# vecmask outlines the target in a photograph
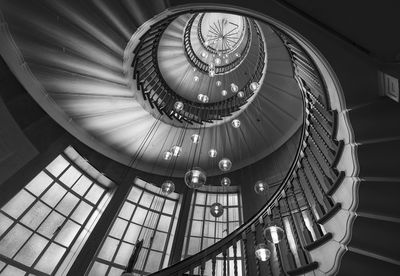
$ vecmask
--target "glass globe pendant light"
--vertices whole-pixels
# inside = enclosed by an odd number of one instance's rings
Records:
[[[271,253],[266,244],[265,243],[261,243],[256,246],[255,251],[256,258],[260,261],[267,261],[270,257]]]
[[[196,189],[202,187],[206,182],[206,173],[201,168],[197,167],[196,167],[192,169],[188,171],[187,171],[184,177],[185,184],[190,188]]]
[[[219,203],[213,203],[210,208],[210,212],[213,217],[219,217],[223,215],[224,211],[224,210],[223,206]]]
[[[217,81],[216,84],[217,87],[219,87],[223,84],[222,83],[221,81]]]
[[[208,152],[209,157],[211,158],[215,158],[217,155],[217,150],[215,149],[210,149]]]
[[[284,230],[280,227],[276,225],[270,225],[264,229],[263,234],[266,240],[267,240],[272,243],[277,244],[283,239],[284,235]]]
[[[175,187],[174,183],[170,180],[167,180],[163,182],[161,186],[161,193],[165,195],[169,195],[170,193],[174,192],[175,188]]]
[[[233,119],[231,123],[234,128],[239,128],[241,123],[240,124],[240,120],[238,119]]]
[[[239,89],[237,85],[233,83],[231,83],[231,90],[233,93],[237,93]]]
[[[254,189],[256,193],[257,194],[266,196],[267,195],[269,191],[269,187],[266,181],[264,180],[260,180],[256,182],[254,186]]]
[[[254,92],[256,89],[257,91],[257,89],[259,86],[260,85],[256,82],[252,82],[250,85],[250,89]]]
[[[176,111],[181,111],[184,107],[184,106],[183,102],[179,101],[177,101],[176,103],[175,101],[174,108]]]
[[[171,149],[172,155],[175,157],[177,157],[181,154],[182,148],[179,146],[176,145],[172,147]]]
[[[244,93],[243,91],[239,91],[237,94],[237,95],[239,98],[243,98],[245,94]]]
[[[225,171],[225,172],[230,170],[232,166],[232,163],[230,159],[226,158],[222,158],[219,162],[219,167],[221,171]]]
[[[230,178],[226,177],[223,177],[221,180],[221,186],[226,187],[230,186],[231,182]]]
[[[227,89],[226,91],[225,89],[221,91],[221,95],[224,96],[228,95],[227,94]]]
[[[198,143],[200,139],[200,135],[198,134],[193,134],[192,133],[191,138],[192,143],[197,144]]]
[[[171,151],[167,151],[163,153],[163,159],[166,160],[170,160],[171,159],[173,154],[172,153]]]

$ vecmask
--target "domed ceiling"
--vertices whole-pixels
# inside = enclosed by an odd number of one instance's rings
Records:
[[[290,58],[283,44],[271,27],[263,23],[236,15],[217,13],[189,13],[176,16],[165,28],[159,40],[157,51],[158,78],[179,98],[208,110],[210,106],[222,106],[233,103],[238,108],[216,120],[199,123],[180,120],[167,115],[150,104],[144,93],[151,95],[153,91],[145,91],[139,86],[131,62],[136,58],[133,50],[140,40],[141,36],[158,21],[167,19],[174,13],[167,11],[156,17],[152,18],[166,8],[162,1],[111,1],[103,0],[81,1],[54,0],[36,1],[25,0],[17,1],[1,0],[0,5],[2,26],[0,51],[7,64],[36,101],[61,125],[80,140],[99,152],[119,162],[149,172],[164,175],[182,176],[192,165],[200,166],[210,175],[221,174],[217,164],[221,158],[226,157],[232,161],[234,170],[244,167],[265,157],[283,145],[301,127],[301,94],[294,78]],[[168,160],[162,158],[175,144],[182,148],[181,154]],[[248,83],[261,68],[256,91],[250,91]],[[208,152],[211,148],[217,150],[217,158],[210,158]],[[215,75],[211,76],[208,70],[210,62],[215,66]],[[199,143],[194,144],[191,139],[192,134],[200,135]],[[240,120],[240,127],[236,128],[231,124],[234,119]],[[215,44],[211,39],[214,27],[217,34]],[[241,90],[247,91],[243,100],[238,98]],[[199,100],[199,94],[207,95],[207,101]],[[147,79],[150,89],[155,89],[151,81]],[[232,84],[236,85],[239,91],[233,92]],[[206,69],[196,66],[205,63]],[[142,69],[139,73],[143,76],[146,72]],[[256,67],[262,61],[264,66]]]

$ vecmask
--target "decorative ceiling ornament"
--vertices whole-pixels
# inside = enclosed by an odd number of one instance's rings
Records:
[[[231,123],[234,128],[239,128],[241,124],[240,120],[238,119],[233,119]]]
[[[237,94],[237,95],[239,98],[243,98],[245,94],[244,93],[243,91],[239,91]]]
[[[259,83],[255,82],[252,82],[250,85],[251,92],[252,90],[253,92],[257,90],[259,86]]]
[[[232,163],[230,159],[226,158],[222,158],[219,162],[219,166],[220,170],[225,172],[230,170],[232,166]]]
[[[197,189],[205,185],[207,177],[205,171],[198,167],[196,167],[192,169],[188,171],[187,171],[184,177],[185,184],[190,188],[195,189]]]
[[[221,63],[221,58],[217,57],[216,59],[215,57],[214,63],[215,61],[215,65],[219,66]]]
[[[199,77],[198,76],[194,76],[194,82],[198,82],[199,81]]]
[[[168,180],[167,180],[163,182],[161,186],[161,193],[164,195],[168,195],[175,191],[175,186],[173,182],[174,181]]]
[[[224,212],[224,206],[223,208],[222,204],[218,203],[213,203],[215,204],[212,204],[210,208],[210,212],[212,216],[217,218],[218,217],[222,216]]]

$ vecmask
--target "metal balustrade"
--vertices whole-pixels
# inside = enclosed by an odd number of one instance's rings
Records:
[[[266,56],[265,49],[265,45],[263,41],[261,32],[254,20],[251,21],[254,35],[257,39],[258,43],[258,59],[255,68],[255,72],[249,78],[245,85],[238,90],[245,92],[243,97],[230,97],[225,100],[213,103],[201,103],[188,100],[180,96],[171,89],[163,78],[158,66],[157,53],[159,42],[163,33],[170,23],[178,17],[178,15],[173,15],[160,22],[156,23],[141,37],[140,41],[133,52],[134,56],[132,64],[133,72],[133,77],[136,81],[137,85],[137,89],[141,91],[143,97],[149,104],[152,108],[156,108],[162,114],[166,114],[169,118],[177,120],[181,122],[185,121],[191,124],[196,123],[201,124],[205,122],[211,123],[216,120],[222,120],[224,117],[232,115],[232,113],[238,111],[240,107],[247,103],[250,97],[254,95],[254,91],[250,90],[250,84],[254,82],[259,83],[262,78],[264,69],[266,65],[265,60]],[[179,111],[174,110],[174,103],[180,100],[184,105],[183,110]],[[193,64],[200,70],[200,65]],[[190,48],[187,54],[190,55]]]
[[[324,85],[313,62],[297,43],[278,30],[275,30],[281,38],[290,53],[296,78],[301,88],[304,106],[303,113],[303,126],[300,140],[294,161],[281,185],[271,197],[263,208],[251,219],[225,238],[195,255],[151,275],[204,275],[206,266],[211,269],[211,275],[216,275],[216,257],[222,254],[223,260],[222,275],[227,276],[228,257],[232,257],[234,264],[233,275],[239,275],[237,256],[237,251],[240,247],[245,260],[242,275],[300,275],[318,268],[318,263],[313,261],[309,252],[332,238],[332,233],[326,232],[322,223],[334,215],[341,206],[331,198],[332,190],[339,185],[343,179],[343,172],[339,172],[336,167],[339,158],[343,150],[343,142],[335,140],[337,128],[336,112],[329,109],[329,98],[325,91]],[[280,243],[274,244],[267,241],[263,234],[263,229],[270,225],[277,225],[284,230],[285,234]],[[264,263],[255,258],[255,246],[261,242],[265,242],[271,252],[270,258]]]

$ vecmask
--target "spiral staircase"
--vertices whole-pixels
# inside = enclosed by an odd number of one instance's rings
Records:
[[[229,275],[240,275],[237,262],[239,250],[245,258],[242,275],[378,275],[396,275],[400,274],[399,243],[399,206],[397,197],[399,173],[396,168],[400,146],[398,139],[400,132],[397,121],[400,111],[396,103],[377,97],[366,103],[361,99],[357,102],[352,95],[360,92],[343,89],[343,95],[333,76],[326,73],[331,68],[318,59],[318,54],[291,31],[272,21],[259,23],[268,57],[262,87],[257,95],[257,105],[249,96],[245,111],[231,109],[229,114],[242,119],[243,133],[259,132],[251,148],[241,139],[231,142],[239,148],[249,147],[231,158],[244,160],[235,169],[254,163],[277,149],[299,130],[301,135],[285,178],[260,211],[226,238],[195,255],[174,264],[151,275],[216,275],[215,266],[217,258],[224,260],[222,275],[228,275],[227,258],[233,259],[234,266]],[[172,8],[180,1],[107,1],[103,0],[81,1],[48,1],[39,2],[25,1],[0,1],[1,19],[1,53],[8,66],[27,91],[56,122],[93,149],[123,164],[129,164],[130,158],[140,146],[140,138],[147,133],[162,111],[148,103],[145,87],[148,83],[134,63],[145,64],[136,58],[145,48],[134,34],[155,33],[154,39],[161,38],[157,48],[157,58],[152,64],[158,65],[159,74],[172,90],[183,97],[196,83],[191,82],[197,73],[185,54],[184,39],[185,28],[196,12],[201,12],[205,7],[200,5],[187,8]],[[52,125],[45,116],[38,118],[27,114],[41,114],[34,110],[24,110],[25,104],[31,103],[29,95],[6,95],[7,106],[29,138],[39,140],[29,135],[29,129],[41,125]],[[272,254],[268,262],[260,262],[255,258],[254,247],[265,240],[261,231],[272,223],[291,230],[279,244],[267,243]],[[159,127],[153,150],[148,151],[148,160],[158,160],[164,148],[159,146],[171,128],[178,134],[181,121],[169,118]],[[254,55],[243,61],[235,75],[228,75],[223,81],[227,83],[248,71],[259,55]],[[217,135],[233,136],[233,129],[222,127],[226,120],[222,118],[220,124],[209,128]],[[157,168],[153,173],[162,174],[166,169],[160,161],[155,161]],[[176,173],[179,177],[184,171],[187,160],[183,159]],[[265,123],[262,128],[252,125],[258,118]],[[141,170],[149,170],[150,164],[145,158]],[[264,144],[267,139],[267,145],[258,155],[253,152]],[[209,87],[209,77],[198,82]],[[228,152],[230,148],[222,143],[218,146]],[[155,42],[151,39],[146,43],[151,47]],[[350,103],[348,107],[343,100],[348,97]],[[162,27],[157,24],[169,21]],[[275,123],[274,118],[284,118]],[[161,17],[155,20],[155,16],[161,13]],[[241,12],[235,8],[230,12]],[[216,6],[217,11],[225,10]]]

